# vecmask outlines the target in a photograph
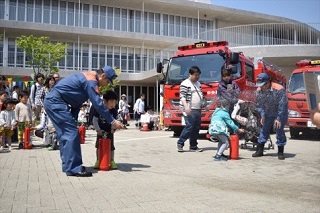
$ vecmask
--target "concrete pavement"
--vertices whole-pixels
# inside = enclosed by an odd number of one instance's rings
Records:
[[[249,149],[240,149],[240,159],[226,162],[215,162],[212,158],[216,151],[217,144],[203,139],[199,139],[199,147],[204,148],[203,153],[194,153],[188,152],[178,153],[176,149],[177,138],[172,137],[172,132],[166,131],[158,131],[142,132],[130,126],[129,129],[116,132],[115,137],[116,154],[115,159],[120,169],[113,171],[97,171],[92,168],[95,161],[95,131],[87,131],[86,143],[81,145],[84,165],[94,172],[93,177],[87,178],[67,177],[61,170],[59,151],[49,151],[45,148],[38,146],[31,150],[18,150],[15,143],[12,152],[2,151],[0,155],[0,212],[91,212],[186,212],[316,212],[320,212],[320,147],[319,138],[312,138],[308,140],[290,140],[285,148],[286,160],[279,161],[276,154],[277,149],[264,151],[267,156],[253,159],[251,155],[253,151]],[[188,141],[184,148],[188,149]],[[34,144],[39,144],[38,139]]]

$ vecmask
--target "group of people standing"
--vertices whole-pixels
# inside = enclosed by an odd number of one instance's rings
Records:
[[[261,118],[260,122],[262,126],[258,139],[257,151],[251,157],[259,157],[263,156],[264,146],[269,138],[270,132],[273,126],[276,134],[278,149],[278,160],[284,160],[284,147],[287,141],[284,130],[288,117],[288,102],[284,87],[282,85],[272,82],[270,77],[266,73],[262,73],[257,76],[257,90],[256,94],[257,102],[257,109],[260,114]],[[213,160],[217,161],[225,161],[229,158],[222,153],[229,147],[230,129],[234,133],[242,133],[246,130],[239,127],[235,121],[230,116],[233,110],[234,105],[238,103],[238,97],[241,91],[235,81],[232,80],[231,67],[223,67],[221,71],[221,78],[217,93],[218,98],[217,103],[217,107],[211,118],[211,122],[208,130],[210,134],[215,136],[218,141],[218,148]],[[188,138],[190,144],[189,151],[198,152],[203,151],[198,146],[197,140],[199,133],[201,122],[201,114],[203,94],[199,80],[201,72],[198,66],[194,66],[189,69],[189,77],[180,84],[180,107],[183,113],[182,119],[185,121],[185,126],[177,142],[177,146],[178,152],[183,152],[184,143]]]
[[[30,127],[33,129],[38,129],[35,127],[36,121],[40,121],[40,115],[42,111],[44,98],[49,91],[52,87],[60,78],[59,74],[57,73],[50,75],[45,79],[43,74],[40,73],[35,76],[36,83],[31,87],[31,91],[22,91],[16,84],[13,88],[12,94],[9,89],[5,84],[5,77],[1,75],[0,92],[0,103],[1,107],[0,120],[0,129],[1,135],[0,142],[0,150],[7,146],[10,151],[11,149],[11,143],[13,137],[13,140],[18,140],[19,145],[19,149],[23,149],[23,133],[26,127]]]

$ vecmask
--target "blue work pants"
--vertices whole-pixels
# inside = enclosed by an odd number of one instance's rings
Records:
[[[56,130],[58,138],[60,151],[60,155],[62,162],[62,171],[69,175],[73,175],[82,171],[83,171],[81,150],[80,143],[80,139],[77,125],[75,119],[70,110],[66,102],[61,98],[60,93],[53,88],[46,96],[44,102],[44,107],[47,114],[51,120]]]
[[[189,115],[185,116],[184,115],[185,123],[186,124],[180,135],[179,139],[177,143],[183,146],[184,146],[184,142],[189,138],[190,148],[196,148],[198,144],[197,141],[197,140],[199,136],[199,132],[201,124],[201,111],[200,109],[198,110],[191,110],[191,112]]]
[[[267,142],[269,138],[270,134],[271,128],[274,128],[274,122],[276,118],[272,116],[271,117],[267,116],[266,115],[265,120],[263,126],[262,126],[258,140],[258,143],[263,144]],[[287,117],[285,116],[281,122],[281,127],[279,128],[275,128],[276,136],[276,140],[277,138],[276,144],[279,146],[285,146],[287,141],[286,136],[284,130],[284,126],[285,126],[287,121]]]

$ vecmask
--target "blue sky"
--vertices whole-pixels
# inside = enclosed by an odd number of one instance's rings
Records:
[[[308,23],[320,23],[320,0],[210,0],[215,5],[223,6],[232,8],[239,9],[272,15],[279,16],[296,20],[301,22]]]

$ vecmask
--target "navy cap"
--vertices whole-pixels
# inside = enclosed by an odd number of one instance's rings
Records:
[[[265,73],[260,73],[257,77],[257,81],[256,85],[257,87],[261,87],[267,82],[270,80],[269,76]]]
[[[109,66],[106,66],[102,68],[102,69],[107,76],[108,79],[111,85],[113,84],[113,81],[116,77],[117,79],[117,76],[114,69],[113,68]]]

